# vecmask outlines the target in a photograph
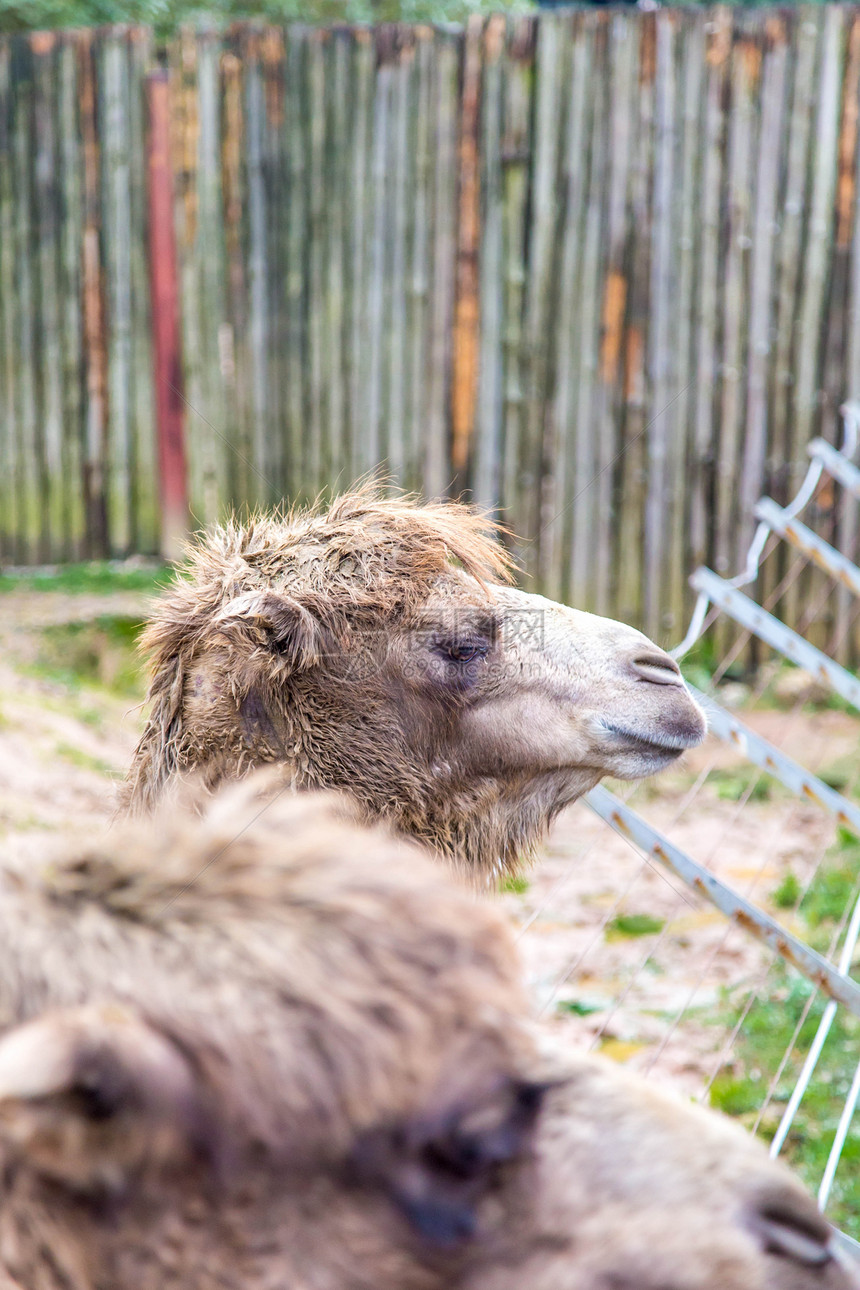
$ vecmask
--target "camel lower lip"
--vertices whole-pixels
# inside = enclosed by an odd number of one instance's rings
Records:
[[[669,743],[647,738],[639,734],[606,723],[605,730],[610,734],[623,741],[623,751],[638,752],[653,756],[676,758],[684,751],[684,747],[676,742]]]

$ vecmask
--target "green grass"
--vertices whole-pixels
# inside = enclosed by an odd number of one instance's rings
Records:
[[[860,797],[860,757],[857,753],[853,752],[835,759],[818,768],[815,773],[827,786],[842,794],[856,799]]]
[[[89,726],[96,731],[103,731],[105,724],[105,714],[97,708],[85,703],[81,703],[74,706],[72,710],[74,716],[84,724]]]
[[[465,21],[471,13],[497,9],[529,12],[533,7],[523,0],[513,3],[507,0],[455,0],[313,0],[310,4],[296,0],[0,0],[0,32],[56,27],[85,26],[122,22],[154,24],[157,35],[165,37],[175,34],[180,24],[201,21],[222,24],[254,17],[275,23],[294,21],[310,22]]]
[[[783,682],[799,670],[796,665],[786,660],[780,661],[775,659],[759,674],[761,679],[766,681],[756,701],[758,708],[793,711],[798,701],[796,691],[790,690],[786,693],[781,690]],[[858,712],[854,706],[834,691],[827,690],[825,686],[823,691],[804,698],[803,706],[805,710],[817,711],[840,711],[856,717]],[[809,677],[808,681],[810,688],[816,690],[820,688],[814,678]]]
[[[788,872],[772,895],[773,902],[779,909],[793,909],[799,902],[801,895],[801,887],[798,879],[793,873]]]
[[[110,562],[89,562],[34,570],[24,570],[0,574],[0,593],[51,591],[69,594],[104,594],[133,591],[153,593],[171,581],[172,569],[164,564],[143,565],[136,563]]]
[[[763,664],[761,670],[741,658],[724,667],[722,657],[717,651],[713,632],[708,632],[694,644],[678,663],[686,680],[700,690],[719,698],[719,686],[725,682],[762,683],[761,691],[756,697],[757,708],[784,710],[794,708],[796,700],[778,697],[780,682],[786,675],[797,670],[795,665],[787,661],[778,664],[774,661]],[[844,712],[856,717],[857,709],[835,692],[831,691],[807,702],[805,706],[816,711],[832,710]],[[719,672],[719,682],[715,689],[712,678]]]
[[[754,1004],[736,1041],[731,1067],[720,1073],[711,1088],[711,1104],[752,1127],[813,987],[782,968],[777,970],[778,986],[767,999]],[[824,1051],[781,1154],[794,1167],[809,1188],[817,1191],[860,1052],[860,1020],[840,1007],[827,1040]],[[857,1169],[860,1162],[860,1129],[855,1120],[835,1180],[827,1216],[854,1237],[860,1239],[860,1188],[857,1184]],[[773,1136],[820,1020],[826,1001],[815,999],[801,1029],[797,1044],[778,1082],[774,1097],[759,1130],[767,1141]]]
[[[567,1013],[583,1017],[602,1011],[605,1005],[578,1000],[563,1000],[558,1002],[556,1009],[558,1013]]]
[[[721,800],[736,802],[743,800],[755,802],[769,801],[772,797],[774,790],[773,780],[754,765],[744,765],[733,769],[716,769],[711,772],[710,778],[715,788],[717,797]]]
[[[707,691],[711,689],[712,678],[720,666],[723,659],[717,650],[713,632],[708,632],[700,638],[680,660],[680,665],[683,675],[689,682],[702,691]],[[720,679],[733,681],[746,679],[748,669],[741,661],[732,664],[721,673]]]
[[[710,1103],[752,1127],[814,989],[811,984],[779,962],[769,978],[768,997],[757,1000],[744,1019],[733,1050],[731,1062],[713,1082]],[[782,1154],[812,1190],[819,1186],[841,1112],[860,1056],[860,1019],[839,1008],[810,1087],[802,1102]],[[840,830],[838,840],[799,906],[798,915],[806,924],[806,938],[819,950],[827,949],[837,924],[851,907],[860,886],[860,841],[848,830]],[[851,1235],[860,1240],[860,1185],[856,1182],[860,1155],[860,1117],[856,1117],[835,1180],[827,1215]],[[775,1093],[760,1127],[761,1136],[772,1137],[798,1076],[827,1000],[820,996],[813,999],[790,1058],[777,1083]],[[796,908],[801,894],[800,883],[789,873],[774,893],[774,903],[783,908]],[[745,993],[721,1009],[720,1024],[733,1026],[746,1002]]]
[[[511,893],[521,895],[526,893],[529,888],[529,881],[524,877],[516,875],[510,875],[502,881],[500,891],[507,893]]]
[[[38,677],[60,683],[74,693],[85,687],[97,687],[123,697],[142,698],[145,687],[141,665],[136,652],[137,639],[144,624],[139,618],[104,614],[92,621],[51,626],[38,632],[34,657],[27,666],[27,670]],[[98,713],[87,708],[89,724],[98,724]]]
[[[606,939],[610,941],[625,938],[631,938],[655,934],[661,931],[664,925],[664,920],[644,913],[619,915],[609,923],[606,932]]]
[[[801,912],[810,929],[826,929],[827,936],[810,936],[811,941],[821,949],[825,948],[834,924],[841,918],[845,910],[856,898],[860,863],[860,853],[855,847],[842,861],[821,872],[815,881],[811,890],[801,907]]]
[[[54,750],[56,755],[70,764],[85,769],[94,771],[100,775],[115,779],[120,775],[111,764],[99,757],[93,756],[74,746],[64,742],[58,742]]]

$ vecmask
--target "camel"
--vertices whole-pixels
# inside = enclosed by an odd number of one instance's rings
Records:
[[[149,809],[177,776],[193,771],[211,785],[273,762],[299,787],[348,791],[370,819],[385,818],[401,833],[421,840],[483,885],[528,858],[558,812],[608,775],[628,780],[655,773],[703,739],[706,725],[673,660],[638,631],[510,587],[510,562],[487,518],[462,504],[417,504],[411,497],[385,497],[370,485],[318,507],[216,527],[191,546],[188,570],[157,602],[141,642],[151,666],[150,714],[125,786],[122,806],[132,812]]]
[[[176,803],[147,820],[127,821],[100,839],[63,840],[40,868],[0,866],[0,1285],[6,1290],[531,1290],[847,1290],[857,1282],[834,1248],[831,1229],[793,1176],[734,1124],[657,1091],[601,1059],[565,1053],[535,1027],[525,1005],[510,931],[500,915],[410,842],[359,825],[349,802],[313,793],[276,794],[256,777],[221,790],[200,813]]]

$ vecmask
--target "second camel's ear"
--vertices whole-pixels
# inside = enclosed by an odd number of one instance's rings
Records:
[[[438,1250],[456,1250],[478,1235],[479,1204],[500,1182],[503,1168],[529,1158],[542,1103],[551,1086],[541,1083],[507,1079],[481,1094],[449,1104],[444,1098],[439,1106],[405,1123],[367,1134],[355,1153],[354,1164],[359,1181],[379,1186],[427,1245]]]
[[[305,670],[314,666],[321,660],[331,639],[331,635],[315,606],[310,607],[283,593],[270,590],[245,592],[227,603],[215,615],[213,624],[221,633],[251,649],[262,646],[269,646],[289,670]]]
[[[178,1165],[205,1147],[204,1120],[195,1072],[172,1040],[129,1010],[114,1004],[77,1008],[51,1013],[10,1030],[0,1038],[0,1153],[24,1160],[36,1171],[79,1192],[121,1189],[132,1174],[148,1167]]]

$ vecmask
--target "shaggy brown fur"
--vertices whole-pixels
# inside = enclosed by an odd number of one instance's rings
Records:
[[[123,803],[132,810],[149,808],[175,776],[194,769],[212,786],[262,763],[279,763],[300,788],[338,788],[351,792],[369,818],[382,817],[480,875],[512,867],[533,846],[557,811],[609,773],[633,778],[663,766],[704,735],[704,722],[669,658],[631,629],[498,585],[509,573],[508,559],[485,518],[460,505],[422,505],[366,487],[320,509],[226,525],[201,538],[191,551],[187,579],[176,582],[158,602],[142,642],[151,664],[151,715],[130,772]]]
[[[29,1290],[635,1290],[847,1290],[852,1281],[829,1251],[829,1230],[795,1180],[734,1126],[666,1098],[599,1061],[540,1052],[515,975],[513,946],[500,916],[442,877],[415,848],[350,824],[349,809],[308,794],[264,804],[247,784],[214,801],[203,820],[178,811],[62,852],[39,874],[0,871],[0,1286]]]

